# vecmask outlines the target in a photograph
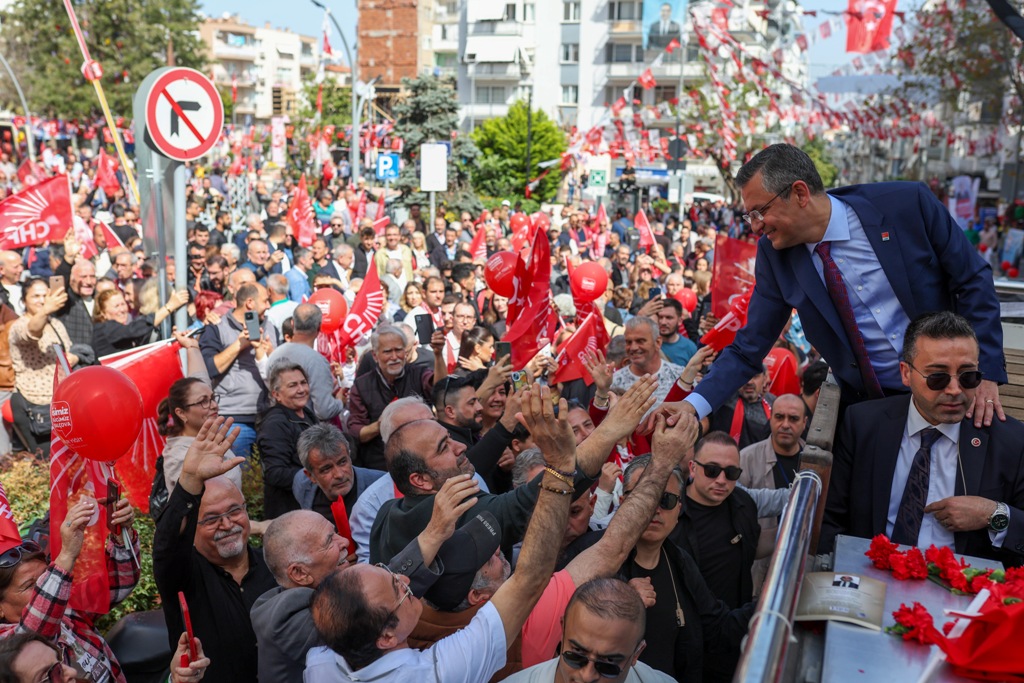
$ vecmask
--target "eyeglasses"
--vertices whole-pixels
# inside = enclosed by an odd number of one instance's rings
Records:
[[[46,670],[43,676],[39,679],[39,683],[63,683],[64,679],[62,662],[58,660],[48,668]]]
[[[450,383],[452,379],[452,375],[448,375],[445,379],[445,383],[442,394],[441,406],[446,406],[446,399]]]
[[[234,519],[244,514],[246,510],[246,505],[235,505],[223,514],[207,517],[198,521],[199,525],[205,528],[211,528],[219,524],[223,518]]]
[[[586,666],[588,662],[593,663],[596,671],[602,678],[615,678],[620,676],[624,668],[622,664],[605,661],[600,661],[594,657],[570,650],[564,650],[560,653],[562,658],[571,669],[578,670]],[[641,641],[634,650],[630,657],[636,654],[636,652],[645,642]]]
[[[196,402],[187,404],[183,406],[186,409],[193,407],[198,406],[205,410],[209,408],[212,403],[218,402],[214,395],[212,394]]]
[[[21,545],[13,547],[0,555],[0,569],[8,569],[16,566],[23,560],[25,556],[41,552],[41,546],[32,541],[24,541]]]
[[[724,470],[727,480],[732,481],[738,480],[742,473],[742,468],[737,466],[729,466],[723,467],[715,463],[702,463],[694,459],[692,462],[702,467],[706,476],[711,479],[716,479]]]
[[[764,215],[773,203],[781,196],[787,192],[792,188],[792,183],[773,197],[759,209],[753,210],[741,216],[742,220],[747,224],[751,224],[755,221],[764,221]]]
[[[934,391],[944,390],[950,383],[953,377],[950,373],[940,372],[926,375],[911,364],[907,364],[924,378],[928,388]],[[978,387],[982,381],[983,375],[982,371],[975,370],[962,372],[956,376],[960,387],[964,389],[973,389]]]
[[[663,510],[669,511],[675,509],[680,500],[680,496],[676,494],[664,492],[658,502],[659,507]],[[623,496],[627,496],[633,491],[631,490],[623,492]]]
[[[404,592],[393,609],[389,613],[385,621],[385,625],[394,617],[401,606],[407,599],[413,595],[410,584],[401,580],[398,575],[393,572],[385,563],[377,563],[376,566],[385,570],[391,575],[393,582],[402,588]]]

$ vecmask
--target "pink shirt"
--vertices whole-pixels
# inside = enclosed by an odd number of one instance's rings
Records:
[[[556,649],[562,638],[562,617],[576,587],[568,570],[563,570],[554,574],[522,628],[522,663],[524,669],[549,660],[555,656]]]

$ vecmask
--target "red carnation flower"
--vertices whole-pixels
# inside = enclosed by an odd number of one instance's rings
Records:
[[[904,553],[895,553],[890,556],[890,562],[894,577],[899,580],[918,579],[918,580],[927,578],[928,574],[928,570],[924,556],[918,548],[912,548]]]
[[[898,552],[898,545],[893,543],[883,534],[879,534],[872,539],[869,550],[865,554],[872,562],[876,568],[887,570],[892,568],[890,560],[890,556]]]
[[[909,608],[903,603],[893,615],[897,625],[888,629],[892,632],[901,635],[904,640],[913,640],[922,644],[929,645],[938,642],[943,636],[935,629],[932,617],[924,606],[916,602]]]

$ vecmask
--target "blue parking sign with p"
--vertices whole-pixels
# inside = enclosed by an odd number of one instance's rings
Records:
[[[376,177],[380,180],[396,180],[399,176],[399,154],[381,154],[377,156],[376,169]]]

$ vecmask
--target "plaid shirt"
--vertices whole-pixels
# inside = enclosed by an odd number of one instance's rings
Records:
[[[127,683],[120,666],[105,640],[95,629],[93,622],[97,615],[81,614],[68,607],[72,585],[72,577],[52,563],[38,580],[31,599],[26,607],[18,624],[0,624],[0,639],[18,632],[33,632],[56,642],[62,651],[64,661],[70,665],[90,661],[95,662],[90,680]],[[139,580],[139,573],[127,549],[115,543],[108,537],[106,548],[111,607],[126,599]],[[133,544],[135,555],[139,556],[138,534],[133,531]]]

